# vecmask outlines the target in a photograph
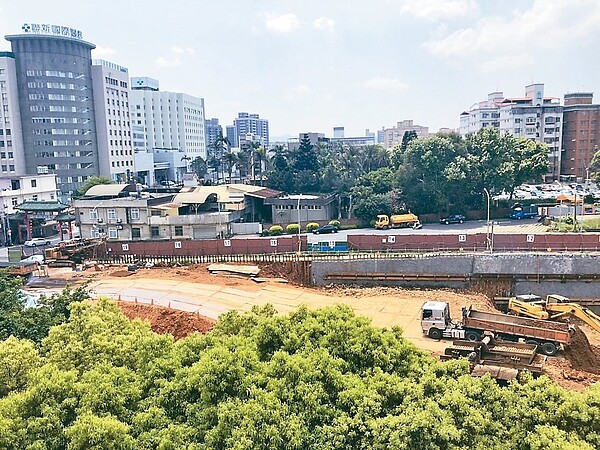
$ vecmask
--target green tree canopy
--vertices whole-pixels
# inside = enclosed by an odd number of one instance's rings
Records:
[[[104,176],[90,176],[77,191],[78,196],[82,196],[92,187],[97,185],[108,184],[114,184],[115,182],[111,178]]]
[[[127,320],[114,303],[102,299],[95,304],[75,303],[67,322],[52,329],[38,352],[32,344],[12,338],[0,344],[0,449],[40,449],[315,449],[490,449],[494,450],[591,449],[600,447],[600,384],[582,393],[564,391],[545,377],[534,379],[527,375],[503,388],[489,377],[471,378],[466,361],[441,362],[418,350],[403,338],[400,328],[378,329],[343,305],[312,311],[302,307],[284,317],[268,306],[245,313],[231,312],[222,315],[213,331],[205,335],[195,334],[178,341],[153,333],[146,322]]]

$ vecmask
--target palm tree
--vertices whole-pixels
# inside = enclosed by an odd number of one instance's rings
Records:
[[[233,168],[238,160],[238,155],[229,150],[225,153],[223,154],[223,158],[224,166],[226,166],[228,170],[229,178],[229,184],[233,183],[232,182],[232,174]]]
[[[221,163],[225,151],[229,151],[231,145],[227,138],[222,135],[222,130],[218,135],[211,147],[212,152],[208,159],[209,167],[215,168],[217,175],[217,182],[219,178],[219,173],[218,169],[224,167]],[[223,176],[224,179],[224,173]]]
[[[264,171],[263,166],[263,161],[265,161],[267,156],[267,153],[265,148],[261,146],[260,146],[255,149],[255,156],[258,163],[259,171],[258,169],[259,179],[259,186],[262,186],[262,176]],[[253,176],[254,174],[254,169],[253,171]]]

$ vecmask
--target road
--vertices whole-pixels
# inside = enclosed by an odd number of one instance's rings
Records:
[[[21,249],[22,258],[37,254],[38,255],[43,255],[46,248],[57,244],[61,240],[59,234],[47,238],[48,242],[49,240],[51,245],[45,246],[27,247],[23,245],[17,245],[9,247],[0,247],[0,261],[8,261],[8,249]]]
[[[342,242],[347,241],[347,236],[354,234],[392,235],[405,234],[462,234],[487,233],[486,221],[480,220],[478,221],[468,221],[462,224],[453,224],[449,225],[435,224],[425,224],[420,230],[414,230],[411,228],[404,228],[384,230],[378,230],[371,228],[366,228],[345,230],[341,230],[337,233],[316,235],[311,233],[304,233],[307,237],[308,243],[313,243],[333,241]],[[533,234],[542,234],[546,233],[546,227],[536,221],[538,219],[528,219],[524,220],[502,220],[494,222],[493,233],[498,234],[520,233]],[[30,247],[19,245],[10,248],[18,248],[22,250],[23,258],[36,254],[43,254],[46,246]],[[0,261],[8,261],[8,251],[6,247],[0,248]],[[56,235],[49,238],[52,246],[60,242],[60,236]],[[240,239],[256,238],[256,235],[240,235],[233,238]]]
[[[346,241],[348,235],[359,234],[386,235],[411,234],[464,234],[487,233],[486,220],[468,221],[461,224],[441,225],[443,224],[425,224],[421,229],[417,230],[410,228],[404,228],[384,230],[377,230],[372,228],[362,229],[341,230],[337,233],[316,235],[311,233],[307,233],[308,243],[314,243],[333,240],[338,241]],[[546,233],[547,227],[537,222],[537,219],[527,219],[523,220],[500,220],[494,222],[493,229],[493,234],[542,234]],[[492,232],[492,226],[489,231]]]

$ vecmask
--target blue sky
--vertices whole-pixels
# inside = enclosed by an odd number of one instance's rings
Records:
[[[207,118],[218,117],[223,125],[230,124],[240,111],[256,113],[269,120],[271,137],[297,136],[299,132],[312,131],[332,135],[334,126],[345,126],[346,136],[362,136],[366,128],[373,130],[392,127],[400,120],[411,119],[435,132],[441,127],[458,128],[459,114],[497,89],[509,96],[522,96],[527,83],[544,82],[546,96],[562,97],[566,92],[593,91],[600,103],[600,1],[596,0],[310,0],[130,1],[0,0],[0,34],[19,34],[23,23],[51,23],[81,29],[84,39],[97,45],[92,57],[106,59],[129,68],[131,76],[148,76],[160,80],[161,90],[183,92],[204,98]],[[10,50],[9,43],[1,39],[0,50]]]

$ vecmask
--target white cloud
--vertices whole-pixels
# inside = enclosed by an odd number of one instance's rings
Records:
[[[315,20],[314,20],[313,24],[314,28],[331,33],[333,33],[335,28],[335,21],[332,19],[325,17],[321,17]]]
[[[521,49],[526,49],[530,51],[534,48],[552,49],[566,46],[597,31],[597,25],[600,21],[600,3],[596,0],[535,0],[530,8],[524,11],[515,9],[509,17],[493,16],[481,18],[474,26],[456,30],[444,37],[426,42],[423,47],[433,54],[442,57],[467,57],[481,53],[503,55],[513,54]]]
[[[404,0],[401,4],[400,11],[403,13],[408,13],[413,15],[418,18],[429,20],[451,19],[479,12],[479,8],[476,0]]]
[[[109,47],[105,47],[97,46],[96,48],[92,50],[94,55],[94,58],[102,58],[107,57],[112,55],[116,52],[113,48]]]
[[[480,69],[484,72],[489,73],[497,72],[502,70],[519,68],[533,65],[534,59],[531,54],[525,53],[508,55],[498,57],[484,62],[480,65]]]
[[[300,27],[300,21],[296,15],[292,13],[285,14],[279,15],[272,13],[268,13],[264,15],[266,19],[265,25],[268,30],[275,33],[288,33]]]
[[[407,89],[409,85],[401,80],[382,77],[375,77],[365,82],[364,85],[367,88],[378,90],[391,91],[395,91]]]
[[[171,46],[168,50],[167,54],[160,56],[155,59],[154,63],[159,67],[163,68],[176,67],[182,65],[184,59],[195,54],[195,50],[189,46],[187,47]]]
[[[287,91],[283,96],[284,100],[289,102],[293,102],[297,101],[303,97],[307,96],[311,92],[311,88],[305,84],[301,84],[294,87]]]

